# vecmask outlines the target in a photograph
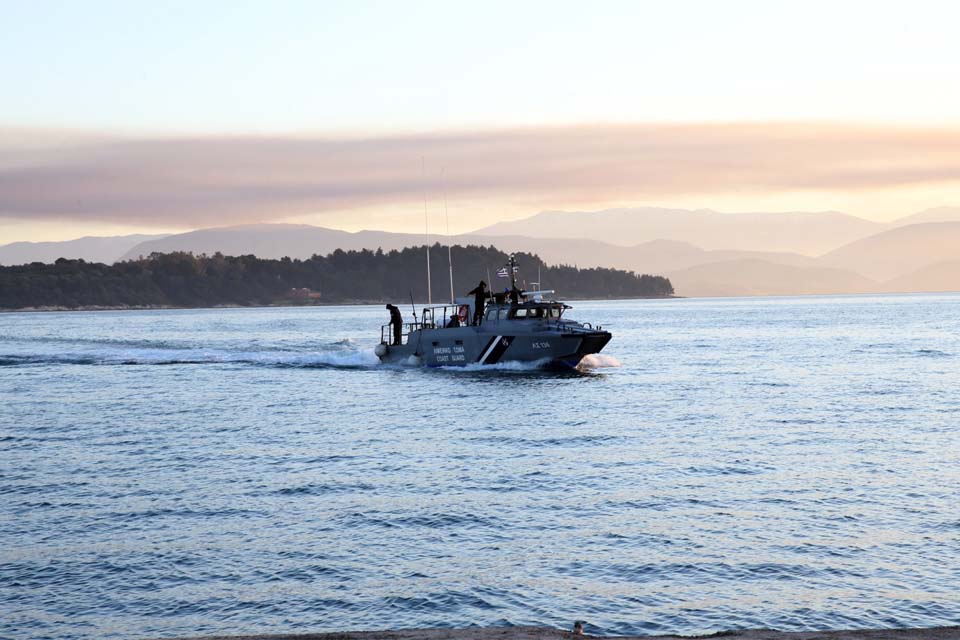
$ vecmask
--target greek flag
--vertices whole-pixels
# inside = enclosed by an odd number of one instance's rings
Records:
[[[501,267],[497,272],[497,276],[501,278],[505,278],[509,277],[508,267]]]

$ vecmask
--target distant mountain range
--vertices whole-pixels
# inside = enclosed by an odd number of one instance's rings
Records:
[[[106,237],[84,237],[73,240],[57,242],[16,242],[0,246],[0,265],[12,265],[39,262],[50,263],[61,257],[97,262],[111,263],[119,259],[132,248],[140,243],[166,237],[165,235],[152,235],[137,234],[133,235]]]
[[[686,242],[706,250],[725,250],[790,252],[808,255],[817,255],[885,229],[884,225],[837,212],[798,213],[720,213],[710,210],[695,210],[652,208],[612,209],[596,212],[570,212],[546,211],[522,220],[499,223],[476,231],[481,235],[514,235],[551,238],[590,239],[625,246],[629,246],[656,240],[670,240]]]
[[[679,295],[696,296],[772,295],[960,290],[960,207],[940,207],[881,224],[838,213],[723,214],[707,210],[656,209],[648,208],[575,213],[544,212],[520,221],[499,223],[471,233],[450,237],[452,243],[495,246],[503,250],[536,252],[548,263],[611,267],[668,276]],[[307,258],[314,254],[325,255],[339,249],[397,249],[424,244],[423,235],[373,231],[349,232],[306,225],[262,224],[200,230],[167,236],[126,236],[111,238],[86,238],[60,243],[16,243],[0,247],[0,265],[37,261],[50,262],[61,256],[109,263],[159,252],[188,251],[198,254],[253,255],[263,258]]]
[[[947,207],[945,206],[928,209],[915,214],[903,217],[888,225],[892,227],[903,226],[911,224],[915,224],[935,222],[953,222],[960,221],[960,207]]]
[[[339,249],[346,250],[368,248],[389,250],[424,244],[424,236],[419,234],[403,234],[375,231],[349,232],[305,225],[278,225],[254,225],[194,231],[146,241],[134,246],[119,259],[134,259],[154,252],[189,251],[196,254],[221,252],[226,255],[252,254],[265,258],[307,258],[314,254],[324,255]],[[606,266],[651,272],[689,267],[707,262],[744,258],[756,258],[804,266],[815,260],[798,254],[752,251],[706,251],[688,243],[663,240],[652,241],[633,246],[619,246],[593,240],[464,234],[451,237],[450,241],[457,244],[494,245],[507,251],[535,251],[548,262],[593,266]],[[447,242],[446,238],[433,237],[434,241]]]
[[[700,296],[808,295],[812,294],[861,293],[875,291],[878,287],[877,283],[854,272],[814,265],[803,267],[757,259],[743,258],[714,263],[707,263],[684,269],[667,272],[678,295]]]
[[[878,223],[837,212],[724,213],[708,210],[695,210],[652,208],[617,208],[594,212],[571,212],[545,211],[525,219],[499,223],[477,230],[476,235],[514,235],[542,238],[590,239],[622,246],[631,246],[655,240],[671,240],[689,243],[701,249],[800,253],[809,256],[818,256],[849,243],[892,228],[918,223],[960,221],[960,207],[942,207],[931,209],[888,223]]]
[[[930,222],[894,228],[847,244],[817,258],[807,258],[805,263],[788,254],[749,258],[744,257],[705,262],[683,269],[664,269],[662,273],[668,276],[679,294],[702,296],[781,295],[889,292],[960,291],[960,222]]]
[[[933,264],[960,260],[960,222],[928,222],[899,227],[853,242],[828,253],[820,259],[823,263],[836,268],[856,271],[875,280],[884,281],[901,276]]]

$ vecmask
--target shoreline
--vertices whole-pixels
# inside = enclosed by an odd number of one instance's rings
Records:
[[[249,309],[280,308],[307,308],[318,307],[382,305],[388,302],[397,303],[398,301],[372,300],[348,300],[336,302],[320,302],[309,304],[284,304],[250,305],[231,304],[207,306],[139,305],[84,305],[76,307],[58,306],[49,306],[14,308],[0,308],[0,313],[40,313],[65,312],[122,311],[183,310]],[[667,296],[588,297],[578,297],[571,300],[594,301],[653,300],[682,299],[686,296],[671,295]],[[434,306],[442,306],[449,303],[436,303],[432,305],[416,301],[417,307]],[[410,302],[399,301],[403,305]]]
[[[75,307],[51,306],[13,308],[0,307],[0,313],[43,313],[66,312],[182,310],[251,309],[382,305],[388,301],[381,300],[348,300],[337,302],[319,302],[311,304],[284,304],[250,305],[231,304],[202,306],[147,305],[143,306],[127,305],[86,305]],[[880,292],[846,293],[832,293],[828,294],[814,293],[803,294],[719,296],[687,296],[674,294],[666,296],[582,297],[569,298],[568,301],[613,301],[636,300],[674,300],[693,299],[708,300],[774,298],[812,298],[835,297],[910,296],[938,295],[960,293],[959,289],[955,291]],[[432,306],[443,306],[444,303],[427,304],[416,300],[417,307]],[[409,305],[409,300],[392,300],[392,304]]]
[[[421,629],[370,631],[348,631],[344,632],[198,636],[183,637],[173,640],[576,640],[586,638],[603,638],[607,640],[690,640],[696,638],[724,638],[746,640],[960,640],[960,626],[947,627],[786,632],[763,629],[718,632],[696,636],[668,635],[640,636],[602,636],[576,635],[570,631],[540,627],[481,627],[457,629]]]

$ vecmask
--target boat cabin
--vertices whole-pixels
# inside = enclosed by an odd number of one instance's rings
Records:
[[[559,320],[564,312],[570,306],[557,302],[544,302],[523,302],[516,305],[491,303],[486,306],[485,322],[491,322],[505,320]]]

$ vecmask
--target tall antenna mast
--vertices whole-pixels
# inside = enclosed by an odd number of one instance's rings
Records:
[[[429,248],[430,250],[429,229],[427,207],[427,192],[425,166],[425,160],[422,155],[422,172],[423,178],[424,200],[425,228],[426,254],[427,276],[427,282],[428,304],[432,304],[432,291],[431,280],[430,259]]]
[[[450,298],[451,304],[455,304],[455,297],[453,279],[452,252],[452,244],[450,235],[449,220],[449,216],[447,202],[447,192],[445,174],[445,169],[441,169],[441,173],[444,201],[444,209],[446,220],[446,232],[448,244],[448,259],[449,269],[450,291]]]

